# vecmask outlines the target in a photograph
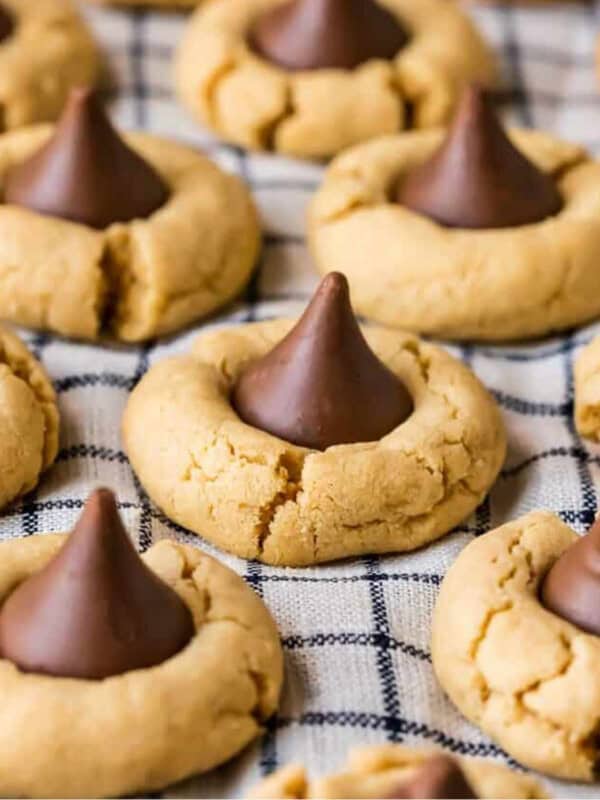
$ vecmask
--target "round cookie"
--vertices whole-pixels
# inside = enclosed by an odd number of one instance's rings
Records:
[[[4,507],[14,499],[32,490],[38,483],[41,473],[53,463],[58,452],[59,416],[55,393],[51,383],[43,368],[17,337],[4,327],[0,328],[0,508]]]
[[[506,443],[502,421],[494,401],[471,372],[443,350],[409,335],[370,326],[363,331],[372,351],[408,388],[415,410],[405,422],[377,441],[333,446],[321,451],[300,447],[243,422],[233,408],[230,395],[238,377],[249,364],[269,352],[294,327],[291,321],[277,320],[207,333],[197,341],[191,355],[164,360],[152,368],[132,393],[124,416],[123,437],[130,462],[150,496],[169,517],[235,555],[276,565],[303,566],[361,554],[412,550],[440,537],[466,518],[479,504],[494,481],[504,459]]]
[[[291,156],[311,158],[327,158],[356,143],[411,126],[423,128],[441,124],[448,119],[462,85],[471,79],[488,85],[496,76],[495,60],[464,12],[444,0],[423,0],[416,4],[407,0],[386,0],[380,3],[405,25],[411,38],[394,60],[372,59],[351,70],[337,69],[287,71],[255,53],[246,41],[260,15],[282,4],[282,0],[225,0],[196,10],[183,39],[176,59],[176,85],[182,101],[200,120],[226,139],[247,148],[274,151]]]
[[[464,715],[496,740],[508,753],[527,766],[566,780],[594,781],[599,752],[597,732],[600,722],[600,640],[547,610],[539,599],[540,586],[548,571],[579,537],[555,516],[546,512],[534,512],[474,540],[459,556],[443,582],[434,616],[432,646],[433,667],[443,688]]]
[[[71,0],[2,0],[2,5],[13,18],[13,33],[0,42],[0,129],[4,130],[56,119],[62,110],[70,90],[73,86],[96,83],[100,76],[101,61],[99,51],[90,33],[78,14]]]
[[[600,194],[600,164],[592,160],[579,148],[540,132],[515,130],[509,132],[513,143],[541,169],[556,176],[565,205],[557,215],[537,224],[497,230],[449,229],[390,200],[389,191],[393,183],[415,166],[422,163],[439,147],[444,135],[443,131],[415,132],[377,140],[348,151],[333,162],[309,212],[309,242],[320,273],[338,269],[348,277],[357,311],[378,322],[447,338],[486,340],[507,340],[541,335],[587,322],[600,314],[600,277],[595,265],[600,254]]]
[[[227,303],[243,289],[252,271],[261,245],[258,218],[248,190],[238,178],[227,174],[196,150],[156,137],[138,133],[123,137],[136,157],[140,156],[166,187],[167,200],[147,217],[95,227],[19,205],[0,204],[0,316],[16,323],[82,339],[96,339],[106,332],[127,343],[174,332]],[[38,183],[52,201],[56,194],[46,176],[56,177],[56,163],[71,165],[74,159],[63,157],[64,143],[52,134],[67,127],[70,141],[81,141],[77,128],[78,112],[84,116],[83,130],[89,133],[86,114],[75,107],[93,103],[89,96],[75,97],[75,92],[56,130],[46,125],[27,128],[0,136],[0,183],[6,193],[9,174],[35,161],[41,148],[52,140],[58,155]],[[79,208],[83,181],[76,172],[67,179],[73,207]],[[133,197],[134,191],[111,192],[108,186],[104,205]],[[109,126],[96,105],[92,110],[94,124]],[[123,149],[123,140],[107,130],[111,145]],[[92,188],[102,175],[91,178]]]
[[[0,689],[3,705],[3,723],[0,733],[0,792],[5,796],[52,797],[99,797],[144,794],[195,773],[207,771],[232,757],[261,733],[263,723],[276,709],[282,681],[283,658],[275,625],[261,600],[235,573],[197,549],[165,540],[153,546],[143,557],[146,565],[180,596],[193,615],[195,633],[186,647],[168,660],[150,668],[137,669],[100,680],[64,678],[21,671],[6,659],[0,660]],[[40,571],[63,546],[66,538],[60,534],[25,538],[0,543],[0,597],[4,603],[7,594],[30,576]]]
[[[281,769],[260,783],[249,796],[258,800],[285,799],[317,797],[327,799],[356,797],[367,798],[398,797],[420,797],[425,795],[396,793],[397,788],[409,781],[431,759],[442,754],[440,750],[408,747],[403,745],[385,744],[361,748],[351,751],[347,767],[341,772],[328,777],[309,781],[304,769],[299,766],[289,766]],[[503,766],[482,760],[461,758],[456,761],[478,798],[512,799],[519,798],[546,798],[546,794],[534,779]],[[438,794],[429,796],[442,797]]]

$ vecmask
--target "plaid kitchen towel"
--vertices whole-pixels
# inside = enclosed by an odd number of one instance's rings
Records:
[[[285,570],[244,562],[219,552],[165,519],[142,492],[129,467],[119,439],[120,419],[130,390],[151,365],[169,354],[185,351],[201,328],[299,313],[317,282],[303,241],[305,207],[321,176],[320,167],[266,155],[248,154],[219,142],[196,126],[174,100],[171,79],[171,58],[185,22],[184,15],[83,9],[107,53],[111,74],[111,108],[119,125],[146,129],[203,147],[223,167],[241,174],[251,187],[262,215],[267,240],[260,267],[244,297],[214,320],[180,336],[143,347],[103,347],[69,343],[47,335],[24,335],[51,375],[58,390],[63,426],[59,460],[36,491],[0,518],[0,539],[70,528],[92,486],[104,484],[117,489],[124,516],[142,549],[165,536],[202,546],[244,576],[266,602],[277,620],[286,652],[287,679],[280,711],[261,742],[218,771],[169,790],[169,797],[241,797],[264,774],[290,761],[307,763],[314,775],[338,768],[350,746],[388,741],[443,746],[455,753],[507,760],[506,755],[453,708],[434,680],[429,647],[430,620],[439,585],[449,565],[471,538],[532,509],[549,508],[581,532],[595,519],[600,481],[600,449],[580,440],[572,422],[574,356],[595,332],[593,327],[529,346],[449,346],[450,350],[470,365],[494,394],[503,411],[510,442],[508,460],[498,482],[481,508],[451,536],[412,555],[360,559],[315,569]],[[504,5],[470,7],[472,14],[504,61],[506,101],[513,121],[546,129],[581,143],[600,154],[600,97],[594,69],[594,48],[600,29],[600,10],[592,4],[540,4],[527,7]],[[556,797],[598,797],[599,790],[547,782]]]

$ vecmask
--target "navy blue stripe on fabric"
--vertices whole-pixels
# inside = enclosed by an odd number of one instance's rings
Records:
[[[517,475],[531,466],[549,458],[572,458],[585,463],[589,463],[600,464],[600,456],[596,456],[592,455],[581,446],[574,446],[568,447],[559,447],[550,449],[533,455],[526,459],[520,463],[504,469],[501,473],[501,478],[508,479]]]
[[[23,535],[28,536],[34,535],[39,532],[39,521],[38,512],[36,504],[37,488],[26,495],[20,502],[20,512],[22,516],[21,523]],[[39,362],[43,364],[43,357],[44,351],[50,342],[50,337],[43,333],[37,333],[29,340],[28,345],[31,353]]]
[[[562,403],[556,404],[546,402],[534,402],[510,395],[500,390],[495,389],[491,389],[491,392],[498,403],[504,408],[510,411],[524,415],[538,416],[565,417],[572,415],[573,406],[571,398]]]
[[[139,521],[138,538],[140,551],[145,552],[152,544],[152,520],[155,515],[149,499],[139,481],[136,475],[132,473],[134,485],[140,502],[141,510]],[[149,342],[140,349],[138,360],[134,374],[132,384],[134,388],[146,373],[149,366],[149,355],[155,343]]]
[[[576,458],[576,464],[581,486],[581,520],[586,527],[593,523],[598,509],[595,489],[589,466],[591,460],[584,458]],[[563,360],[563,367],[565,374],[566,396],[565,401],[573,406],[574,387],[573,358],[572,347],[565,345]],[[576,429],[573,411],[565,419],[565,426],[573,442],[573,450],[583,450],[582,442]]]
[[[285,647],[290,650],[298,650],[306,648],[332,646],[338,645],[345,646],[352,646],[381,647],[381,633],[356,633],[350,632],[328,633],[324,632],[306,636],[294,635],[286,637],[282,640]],[[431,662],[431,654],[411,644],[386,636],[385,647],[391,650],[395,650],[423,661]]]
[[[260,751],[259,768],[262,775],[267,775],[277,770],[279,764],[277,756],[277,746],[278,712],[275,712],[265,728],[265,733],[260,743]],[[253,561],[247,562],[244,577],[246,581],[264,601],[263,581],[261,579],[263,570],[263,566],[260,562]]]
[[[80,459],[87,459],[98,460],[108,462],[117,462],[121,464],[128,464],[128,458],[124,452],[101,446],[81,444],[76,444],[60,450],[56,458],[57,463]]]
[[[512,759],[499,747],[491,743],[482,742],[478,743],[469,742],[449,735],[440,730],[419,722],[398,717],[395,722],[401,737],[417,736],[441,746],[458,755],[485,757],[501,757],[514,768],[522,770],[519,764]],[[384,715],[373,713],[348,710],[340,711],[310,711],[293,718],[280,717],[278,724],[281,729],[296,725],[315,727],[357,727],[367,730],[378,730],[385,731],[389,724],[388,718]]]
[[[480,535],[489,531],[491,520],[491,502],[489,492],[475,511],[477,535]],[[462,346],[460,350],[462,360],[469,368],[473,369],[473,360],[475,352],[473,345],[467,344]]]
[[[312,583],[336,583],[340,584],[362,582],[379,582],[396,581],[422,583],[438,587],[441,583],[443,576],[429,573],[390,573],[366,574],[347,576],[318,576],[298,575],[273,572],[275,573],[265,573],[253,578],[253,582]]]
[[[132,32],[129,53],[131,61],[131,71],[133,78],[132,94],[134,98],[135,118],[135,126],[139,129],[144,129],[147,123],[146,110],[146,101],[148,97],[147,83],[144,79],[144,60],[146,43],[144,34],[145,22],[147,12],[142,9],[134,9],[131,15]],[[121,96],[120,86],[118,92]]]
[[[136,378],[122,374],[106,372],[99,373],[84,373],[67,376],[54,382],[55,391],[59,394],[63,394],[78,389],[99,387],[120,389],[130,392],[134,387]]]
[[[389,621],[382,583],[378,580],[371,580],[370,577],[381,575],[379,557],[369,557],[362,560],[365,565],[365,574],[368,579],[368,587],[371,605],[371,612],[374,631],[374,642],[377,673],[385,711],[385,730],[388,740],[394,742],[401,742],[402,738],[397,724],[401,717],[401,706],[400,695],[394,663],[392,657],[391,634]]]

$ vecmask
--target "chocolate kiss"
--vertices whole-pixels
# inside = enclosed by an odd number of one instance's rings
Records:
[[[584,631],[600,636],[600,517],[594,524],[588,534],[580,538],[564,552],[548,573],[542,585],[541,598],[546,608]]]
[[[71,678],[98,679],[160,664],[181,650],[195,633],[191,614],[177,594],[147,567],[137,554],[121,522],[113,493],[102,488],[91,495],[77,524],[66,543],[55,557],[38,573],[26,580],[9,595],[0,613],[0,650],[3,656],[24,671]]]
[[[110,122],[93,91],[86,88],[79,88],[72,91],[62,116],[50,141],[30,158],[10,171],[5,182],[5,202],[25,207],[46,215],[59,217],[100,229],[116,222],[125,222],[138,218],[146,218],[167,201],[168,189],[152,167],[124,143]]]
[[[0,4],[0,43],[12,35],[15,27],[15,21],[12,15],[4,6]]]
[[[250,43],[253,49],[268,60],[288,70],[307,70],[333,68],[351,69],[371,59],[393,59],[408,41],[408,35],[391,13],[373,0],[293,0],[266,13],[258,19],[250,34]]]
[[[331,273],[324,278],[306,311],[296,325],[274,349],[243,372],[234,389],[232,401],[240,417],[249,424],[300,446],[322,450],[334,445],[378,440],[406,420],[413,411],[412,398],[402,383],[371,351],[362,334],[352,311],[347,279],[339,273]]]
[[[462,770],[455,760],[446,756],[435,756],[425,763],[409,782],[399,787],[388,797],[398,800],[470,800],[477,797],[468,783]]]
[[[457,112],[444,142],[432,158],[411,172],[399,185],[397,199],[399,203],[446,226],[473,229],[514,227],[535,223],[559,212],[563,201],[553,179],[542,172],[514,147],[505,133],[493,109],[489,98],[480,87],[472,86],[465,90]]]

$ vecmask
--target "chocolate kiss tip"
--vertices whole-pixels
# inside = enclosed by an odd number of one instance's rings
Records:
[[[390,800],[472,800],[477,797],[467,780],[459,764],[454,759],[443,755],[433,757],[422,765],[413,778],[389,795]]]
[[[586,632],[600,636],[600,516],[595,522],[587,535],[581,537],[565,551],[549,571],[542,585],[541,594],[542,603],[547,609]]]
[[[190,611],[176,593],[147,567],[137,554],[121,522],[113,493],[104,488],[92,493],[72,533],[58,553],[42,570],[24,581],[8,597],[0,613],[0,653],[23,671],[81,679],[101,679],[138,669],[156,666],[179,652],[193,636],[194,626]]]
[[[343,294],[347,299],[348,304],[350,304],[350,292],[348,280],[345,275],[339,272],[330,272],[322,280],[318,289],[320,292],[338,292]]]
[[[50,140],[29,158],[9,171],[5,181],[4,202],[24,207],[45,215],[62,218],[98,229],[103,229],[114,223],[146,218],[163,205],[168,197],[168,191],[163,181],[152,167],[123,141],[111,123],[98,100],[97,93],[88,87],[78,87],[71,91],[67,104]]]
[[[371,59],[392,60],[408,41],[409,36],[395,17],[376,0],[294,0],[265,13],[258,20],[250,34],[250,44],[257,53],[272,62],[288,70],[308,70],[334,68],[352,69]]]
[[[263,357],[252,364],[242,373],[233,390],[232,403],[244,422],[296,445],[319,450],[340,444],[374,441],[380,439],[406,420],[413,411],[413,401],[405,386],[371,351],[357,323],[351,307],[347,279],[339,273],[330,273],[324,278],[300,320],[282,341]]]
[[[15,23],[13,15],[0,3],[0,42],[2,42],[14,33]]]
[[[398,184],[397,201],[410,209],[448,227],[471,229],[494,229],[534,224],[558,213],[562,207],[562,200],[554,179],[541,171],[514,146],[504,131],[493,109],[489,96],[480,86],[472,85],[465,89],[445,140],[439,150],[426,162],[412,171]]]

